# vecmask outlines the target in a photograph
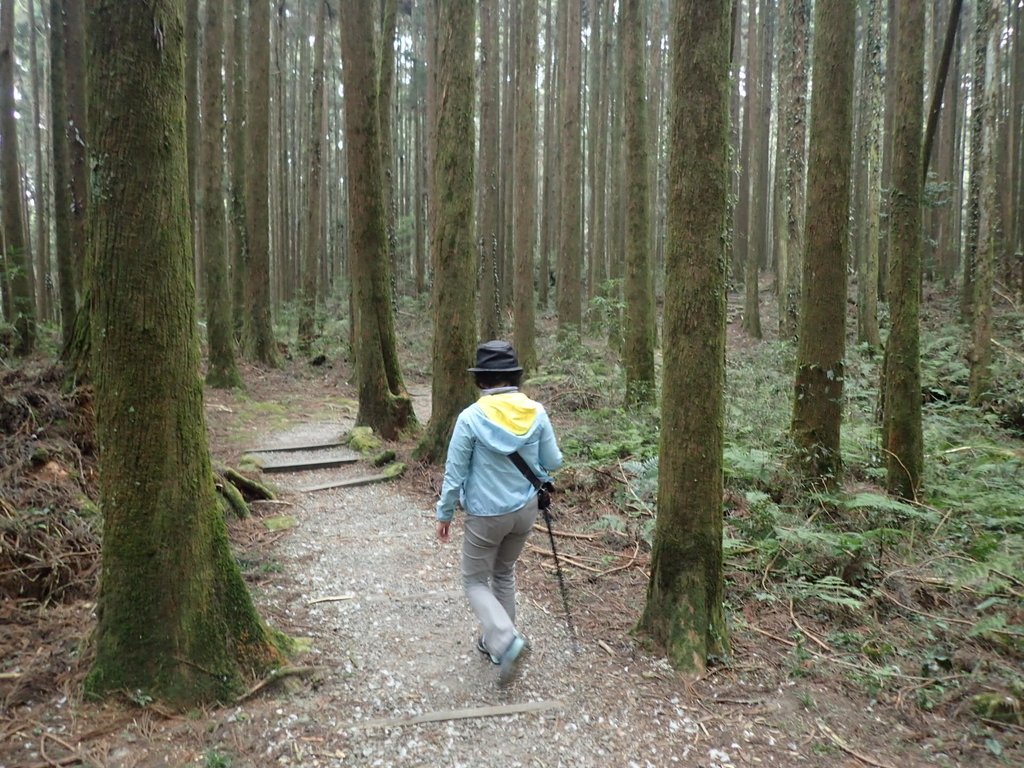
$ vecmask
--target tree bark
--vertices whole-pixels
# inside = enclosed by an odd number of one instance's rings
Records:
[[[231,315],[231,294],[229,288],[223,189],[224,87],[222,78],[225,0],[207,0],[202,51],[202,119],[197,178],[201,183],[196,207],[202,218],[202,225],[197,228],[205,240],[202,268],[205,277],[206,315],[209,352],[206,382],[214,387],[224,388],[241,387],[242,380],[236,364]]]
[[[515,181],[514,234],[515,241],[514,256],[515,263],[513,281],[514,329],[513,339],[520,363],[526,372],[536,370],[534,269],[537,237],[536,214],[537,195],[536,172],[536,100],[538,0],[523,0],[520,10],[521,14],[516,81]]]
[[[996,264],[996,248],[998,224],[998,213],[996,195],[996,159],[997,123],[996,119],[1000,36],[1002,32],[1002,0],[988,0],[986,6],[978,9],[984,15],[978,26],[984,26],[987,36],[983,100],[979,106],[983,114],[980,166],[981,184],[979,192],[979,216],[973,287],[974,291],[971,348],[968,356],[970,365],[969,382],[969,401],[978,406],[991,396],[991,350],[993,317],[992,296]]]
[[[250,359],[268,366],[278,366],[279,360],[271,320],[270,254],[269,156],[270,110],[270,0],[249,0],[246,86],[247,90],[246,113],[246,172],[247,192],[245,201],[248,238],[248,260],[246,274],[246,321],[244,347]]]
[[[480,94],[479,183],[480,189],[477,239],[478,253],[480,339],[496,339],[500,333],[499,256],[498,248],[499,240],[498,224],[499,214],[499,157],[500,75],[501,69],[498,24],[499,11],[497,0],[484,0],[479,4],[481,33],[480,54]]]
[[[91,6],[89,32],[89,120],[97,198],[104,202],[92,211],[90,247],[95,270],[94,336],[97,439],[100,446],[100,496],[104,522],[102,573],[93,665],[86,680],[86,693],[96,696],[136,690],[179,707],[225,700],[241,689],[242,677],[282,661],[255,609],[231,551],[209,459],[199,367],[189,213],[184,98],[184,24],[182,3],[162,0],[143,5],[132,0],[104,0]]]
[[[890,270],[889,290],[891,323],[884,361],[884,432],[888,491],[906,499],[915,500],[920,487],[923,464],[923,445],[921,411],[921,385],[919,345],[919,299],[922,253],[922,138],[925,18],[923,0],[901,0],[896,21],[896,86],[892,166]]]
[[[971,78],[970,154],[971,162],[971,171],[968,185],[966,213],[967,217],[967,228],[962,267],[963,271],[960,301],[961,318],[969,323],[974,317],[973,301],[976,294],[974,285],[976,256],[979,247],[982,183],[984,172],[983,152],[984,110],[981,106],[984,99],[985,77],[988,36],[986,5],[989,0],[976,0],[975,15],[973,62]]]
[[[310,109],[310,136],[308,166],[305,240],[303,252],[302,299],[299,311],[298,334],[298,344],[301,351],[309,353],[316,331],[316,316],[322,242],[321,212],[323,151],[326,129],[324,101],[326,14],[327,0],[318,0]]]
[[[19,145],[15,112],[14,83],[15,60],[14,41],[14,20],[15,0],[1,0],[0,5],[0,134],[2,141],[0,148],[0,165],[2,169],[4,260],[10,284],[12,320],[17,335],[12,353],[19,356],[29,355],[35,349],[37,329],[36,307],[33,288],[33,266],[27,252],[27,238],[24,226],[19,164]]]
[[[840,445],[845,346],[845,315],[847,288],[848,220],[852,135],[852,95],[854,60],[855,0],[822,0],[816,4],[814,26],[817,35],[814,47],[807,210],[801,319],[791,432],[807,478],[831,485],[838,483],[842,465]]]
[[[233,331],[236,342],[244,340],[247,312],[246,296],[249,266],[249,242],[246,205],[247,176],[246,171],[246,70],[247,48],[246,0],[233,0],[233,18],[231,36],[231,55],[227,57],[230,85],[228,136],[229,167],[228,172],[228,213],[232,238],[231,254]]]
[[[624,126],[626,215],[625,224],[626,264],[623,362],[625,371],[627,405],[638,406],[652,402],[655,394],[654,351],[654,315],[649,230],[648,144],[645,75],[645,46],[641,0],[624,0],[619,26],[623,48]]]
[[[862,118],[866,123],[864,152],[865,172],[864,196],[866,201],[864,240],[858,244],[859,261],[858,268],[857,293],[858,341],[876,349],[881,346],[877,307],[878,303],[881,190],[881,144],[883,121],[883,74],[881,53],[882,49],[882,0],[871,0],[866,27],[865,42],[866,51],[864,76],[866,96],[866,108]]]
[[[667,652],[673,666],[686,671],[703,670],[709,660],[728,655],[729,643],[723,608],[722,509],[727,255],[723,248],[729,188],[729,79],[730,3],[726,0],[678,0],[673,4],[670,44],[672,52],[666,250],[666,295],[658,509],[646,602],[639,627]]]
[[[394,381],[389,370],[389,360],[395,360],[395,345],[390,274],[387,252],[377,86],[378,71],[373,46],[373,0],[341,0],[340,9],[349,191],[350,274],[352,279],[354,355],[359,402],[356,424],[370,427],[388,440],[396,440],[401,432],[417,425],[410,399],[400,378]]]
[[[556,305],[560,331],[580,332],[582,320],[581,292],[582,260],[581,187],[582,162],[580,105],[581,95],[581,35],[582,27],[581,0],[566,0],[566,57],[559,90],[561,97],[561,193],[559,211],[559,245],[557,259]]]
[[[432,392],[432,416],[417,449],[417,455],[427,461],[438,462],[444,458],[448,440],[458,415],[473,399],[472,384],[466,370],[472,359],[476,325],[474,321],[473,241],[473,101],[474,85],[473,50],[475,3],[470,0],[433,0],[438,16],[438,91],[436,144],[433,153],[433,194],[435,201],[431,255],[435,273],[433,290],[434,308],[434,326]]]
[[[70,168],[66,128],[68,117],[67,108],[64,39],[64,0],[50,0],[50,90],[51,124],[50,136],[52,147],[54,210],[54,246],[59,294],[62,358],[67,362],[74,333],[74,324],[77,311],[76,289],[79,284],[76,274],[76,266],[72,252]]]

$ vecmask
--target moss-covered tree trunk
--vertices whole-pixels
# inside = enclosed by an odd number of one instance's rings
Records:
[[[723,611],[722,505],[727,255],[724,250],[729,186],[729,102],[730,2],[726,0],[677,0],[673,5],[670,38],[672,60],[666,243],[666,291],[658,507],[649,585],[640,628],[662,646],[675,667],[686,670],[702,670],[709,659],[726,655],[730,646]]]
[[[471,0],[434,0],[438,22],[436,144],[433,152],[432,189],[435,202],[432,219],[431,257],[434,271],[433,285],[434,327],[432,385],[432,416],[417,449],[418,455],[429,461],[442,461],[445,455],[448,440],[459,412],[473,400],[472,380],[465,370],[472,361],[475,329],[474,314],[473,184],[474,4]]]
[[[246,317],[244,348],[250,359],[275,367],[279,361],[271,320],[270,271],[269,139],[270,131],[270,0],[249,0],[246,79],[246,197],[245,201],[248,241],[248,256],[246,274]]]
[[[739,193],[745,200],[746,214],[745,219],[746,231],[738,236],[737,241],[746,243],[742,253],[742,263],[737,266],[743,270],[744,302],[742,329],[754,339],[762,339],[759,302],[759,265],[763,256],[761,231],[764,226],[764,213],[767,201],[762,197],[764,173],[761,167],[762,159],[760,151],[763,136],[767,135],[770,122],[763,119],[763,107],[766,97],[770,104],[770,94],[765,94],[762,89],[767,24],[765,0],[750,0],[746,74],[747,94],[744,120],[745,124],[743,148],[745,179]]]
[[[987,11],[988,0],[974,0],[973,56],[971,78],[971,99],[973,106],[971,111],[969,148],[970,158],[970,175],[968,184],[966,212],[967,221],[962,264],[963,273],[960,300],[961,318],[966,322],[971,322],[974,316],[973,303],[975,295],[974,276],[976,254],[979,247],[979,234],[981,210],[982,181],[984,173],[983,153],[984,109],[979,106],[983,99],[988,39]]]
[[[0,5],[0,132],[2,139],[0,150],[0,170],[2,174],[3,206],[3,229],[5,252],[3,256],[10,283],[12,318],[17,334],[13,352],[25,356],[33,351],[36,343],[36,313],[31,260],[28,254],[26,233],[24,226],[18,149],[17,120],[15,114],[14,83],[15,60],[14,41],[15,20],[14,16],[15,0],[1,0]]]
[[[560,119],[559,131],[561,144],[560,173],[560,202],[558,224],[559,230],[557,260],[556,300],[559,329],[579,332],[582,320],[581,292],[582,258],[581,188],[582,166],[581,98],[582,17],[581,0],[566,0],[564,9],[565,17],[565,51],[564,66],[559,77]]]
[[[205,241],[202,266],[205,279],[206,311],[208,342],[208,364],[206,380],[211,386],[225,388],[241,386],[242,380],[236,364],[232,327],[231,296],[229,288],[223,189],[223,138],[224,134],[222,73],[224,30],[224,0],[207,0],[202,49],[202,86],[203,116],[197,174],[201,181],[197,203],[202,219],[202,226],[198,228]]]
[[[309,172],[307,184],[306,224],[302,267],[301,298],[298,326],[298,345],[303,352],[309,352],[316,330],[316,314],[322,242],[322,229],[321,225],[323,152],[326,130],[324,99],[325,60],[326,0],[320,0],[317,4],[316,39],[314,48],[313,81],[310,117]]]
[[[228,204],[228,214],[230,222],[231,244],[230,258],[232,271],[232,326],[236,341],[242,341],[244,334],[246,311],[245,291],[248,280],[248,236],[245,198],[246,194],[246,132],[245,125],[246,103],[246,48],[247,28],[245,6],[247,0],[232,0],[233,8],[231,28],[230,52],[226,57],[231,90],[228,106],[228,138],[227,142],[229,155],[228,182],[229,193]]]
[[[847,228],[851,161],[855,9],[855,0],[826,0],[815,5],[815,33],[808,175],[808,196],[800,326],[793,416],[791,430],[796,447],[805,463],[803,470],[808,478],[828,483],[837,482],[841,469],[840,436],[844,372],[848,237]]]
[[[897,19],[896,83],[890,212],[890,268],[889,291],[891,321],[884,362],[884,427],[888,491],[915,500],[920,483],[923,464],[923,445],[921,411],[921,382],[919,352],[919,300],[922,246],[922,128],[925,14],[922,0],[904,0],[899,5]]]
[[[649,196],[647,112],[645,104],[645,41],[641,0],[626,0],[622,6],[620,28],[623,50],[623,67],[622,71],[625,121],[624,149],[625,153],[625,260],[626,274],[624,292],[626,301],[623,332],[624,343],[623,360],[625,371],[627,405],[639,405],[652,402],[654,394],[654,305],[649,233]]]
[[[395,343],[386,231],[380,142],[378,130],[377,73],[373,43],[373,1],[369,0],[343,0],[340,7],[348,170],[349,204],[350,271],[352,283],[354,353],[359,401],[358,424],[371,427],[387,439],[396,439],[401,431],[416,424],[409,397],[400,379],[395,383],[389,373],[387,357],[395,358]]]
[[[96,199],[104,201],[90,213],[90,248],[95,271],[93,314],[97,435],[100,448],[100,496],[104,522],[102,568],[94,662],[85,686],[93,696],[132,690],[181,706],[231,697],[243,677],[278,661],[278,655],[251,601],[231,551],[209,460],[200,376],[187,184],[184,89],[184,10],[182,0],[97,0],[91,7],[88,37],[90,113]]]
[[[518,58],[516,69],[516,123],[514,173],[515,202],[514,207],[514,273],[513,277],[514,343],[521,365],[528,371],[536,369],[534,266],[537,236],[536,229],[536,202],[537,198],[536,175],[536,97],[538,0],[524,0],[521,6]]]

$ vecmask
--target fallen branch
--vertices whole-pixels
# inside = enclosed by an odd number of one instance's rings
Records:
[[[836,652],[829,646],[806,629],[801,625],[795,616],[793,604],[793,600],[789,600],[789,611],[791,619],[795,627],[799,631],[825,651],[830,654],[834,654]]]
[[[352,723],[346,726],[351,729],[391,728],[435,722],[441,722],[539,712],[562,707],[562,701],[554,700],[505,705],[486,706],[484,707],[446,710],[404,718],[388,718]]]
[[[592,541],[597,537],[593,535],[584,534],[565,531],[561,531],[552,529],[552,535],[560,537]],[[539,524],[534,523],[533,529],[543,533],[547,533],[547,529]]]
[[[848,754],[866,764],[875,768],[894,768],[891,764],[880,762],[855,750],[851,747],[828,726],[824,722],[819,719],[817,724],[822,733],[832,740],[835,745]]]
[[[354,594],[345,594],[347,595],[328,596],[311,600],[307,602],[307,606],[323,603],[344,601],[348,600],[355,599],[356,595]]]
[[[306,676],[319,670],[319,667],[284,667],[274,670],[261,681],[234,700],[236,704],[247,700],[263,689],[284,678],[296,676]]]

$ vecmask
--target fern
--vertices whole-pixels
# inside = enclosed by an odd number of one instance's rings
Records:
[[[833,605],[837,605],[856,610],[862,609],[868,596],[857,587],[849,585],[837,576],[826,576],[813,582],[809,582],[801,579],[787,584],[787,588],[793,598],[800,600],[818,600]]]

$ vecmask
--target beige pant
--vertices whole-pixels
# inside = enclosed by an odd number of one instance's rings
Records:
[[[466,516],[461,569],[464,588],[470,604],[480,623],[485,647],[492,656],[499,659],[511,643],[515,634],[515,565],[538,514],[537,500],[535,495],[520,510],[500,516]]]

